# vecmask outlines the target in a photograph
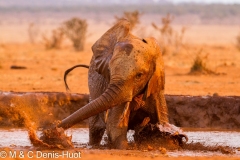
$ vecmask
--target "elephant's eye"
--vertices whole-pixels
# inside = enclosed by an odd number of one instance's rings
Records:
[[[141,78],[143,74],[142,73],[137,73],[136,78],[136,79],[140,79]]]

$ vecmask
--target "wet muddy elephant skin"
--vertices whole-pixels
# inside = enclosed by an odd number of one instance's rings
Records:
[[[141,39],[133,35],[129,31],[130,25],[127,20],[121,20],[104,34],[92,47],[93,55],[89,67],[88,79],[90,95],[90,103],[80,109],[62,121],[58,126],[66,129],[84,119],[89,118],[90,142],[91,145],[95,145],[100,143],[103,134],[106,128],[109,141],[112,144],[113,148],[123,149],[127,149],[127,143],[126,134],[128,129],[135,129],[140,127],[145,119],[153,123],[159,123],[163,124],[168,123],[168,113],[164,93],[164,78],[165,80],[162,56],[160,51],[160,47],[154,38]]]

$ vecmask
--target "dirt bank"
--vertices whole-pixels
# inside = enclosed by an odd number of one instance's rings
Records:
[[[31,120],[35,122],[40,127],[44,127],[51,124],[52,122],[63,119],[81,107],[88,103],[88,95],[82,94],[74,94],[58,92],[26,92],[28,93],[20,92],[0,92],[0,127],[23,127],[23,119],[20,114],[16,113],[16,108],[21,109],[31,116]],[[240,97],[234,96],[229,97],[225,96],[194,96],[166,95],[166,99],[169,110],[169,115],[170,123],[174,124],[179,127],[202,128],[225,129],[238,129],[240,126]],[[86,120],[80,124],[86,126]]]
[[[216,96],[177,96],[167,95],[166,98],[169,110],[169,116],[170,122],[176,125],[181,127],[202,128],[227,129],[239,129],[240,125],[240,97],[236,96],[220,96],[214,95]]]

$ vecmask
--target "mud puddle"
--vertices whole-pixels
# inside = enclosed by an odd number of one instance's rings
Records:
[[[240,157],[240,151],[238,151],[240,147],[240,132],[238,131],[186,131],[184,132],[188,135],[189,139],[188,143],[194,143],[199,142],[206,145],[212,146],[219,145],[232,147],[236,148],[236,152],[234,156]],[[12,149],[32,149],[33,147],[29,139],[28,135],[28,131],[25,129],[0,129],[0,146],[1,148],[8,147]],[[66,132],[67,135],[72,135],[72,141],[74,145],[75,148],[79,148],[86,147],[88,142],[88,128],[71,128],[73,129],[68,129]],[[204,156],[223,155],[222,153],[218,152],[195,151],[190,151],[184,150],[182,151],[168,151],[167,154],[174,157],[181,156]],[[128,134],[128,137],[129,141],[133,141],[133,137],[132,136],[134,132],[130,131]],[[42,131],[37,131],[37,134],[39,137]],[[101,142],[104,143],[104,141]]]

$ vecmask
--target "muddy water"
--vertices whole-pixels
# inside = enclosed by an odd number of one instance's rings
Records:
[[[238,148],[240,147],[240,132],[238,131],[186,131],[185,133],[187,134],[189,138],[189,142],[187,143],[195,142],[199,142],[204,144],[213,146],[216,145],[228,146]],[[23,129],[0,129],[0,147],[8,147],[14,149],[29,149],[33,148],[29,139],[27,130]],[[86,146],[86,143],[88,143],[88,129],[86,128],[73,128],[66,131],[67,136],[68,135],[72,135],[72,140],[76,148]],[[180,151],[172,151],[168,152],[169,157],[170,156],[179,156],[183,155],[186,156],[202,156],[223,155],[219,152],[212,152]],[[134,140],[132,136],[133,132],[129,132],[128,136],[129,140],[129,141]],[[236,150],[236,154],[233,155],[239,157],[240,157],[240,152]],[[40,136],[41,130],[36,133]]]
[[[188,138],[189,136],[189,141],[198,142],[208,145],[215,145],[217,144],[223,146],[240,147],[240,132],[232,131],[195,131],[193,132],[187,132]]]

